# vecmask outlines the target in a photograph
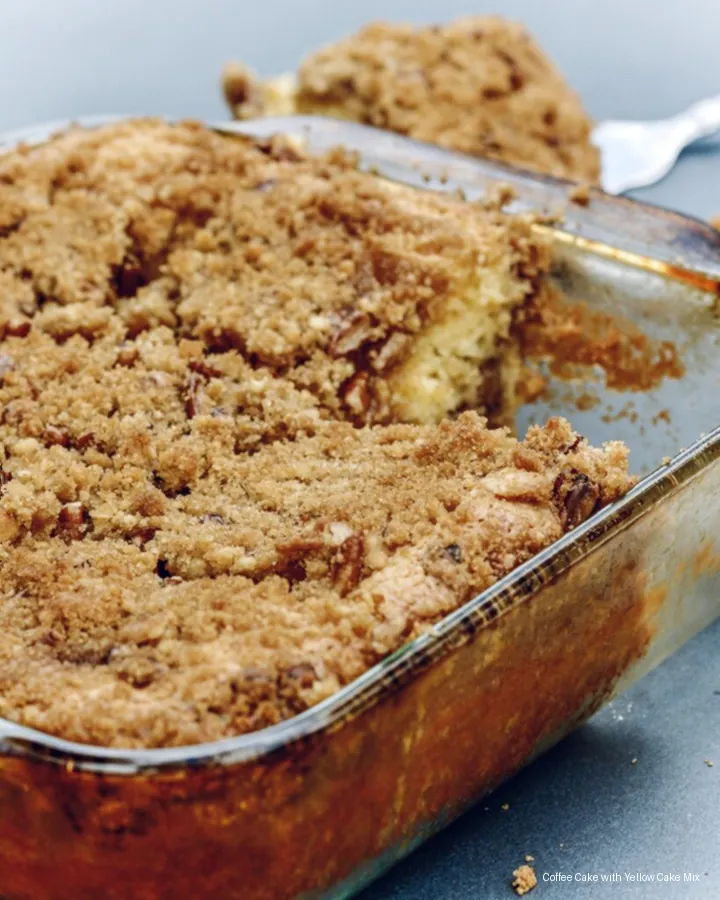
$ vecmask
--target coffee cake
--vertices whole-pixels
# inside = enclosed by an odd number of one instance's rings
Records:
[[[475,399],[463,375],[436,349],[438,371],[453,387],[434,395],[415,370],[416,390],[400,390],[436,329],[466,312],[478,333],[494,334],[467,363],[478,366],[493,340],[492,359],[513,358],[513,311],[533,289],[546,257],[525,222],[430,194],[421,198],[362,173],[341,153],[313,160],[282,140],[261,144],[218,136],[199,126],[145,121],[71,132],[40,147],[21,149],[0,158],[0,603],[0,716],[68,738],[105,746],[154,747],[187,744],[235,735],[275,723],[323,699],[628,489],[626,450],[620,443],[594,450],[562,420],[531,430],[523,443],[469,411],[436,425],[437,419]]]
[[[0,167],[4,227],[1,315],[24,327],[33,315],[34,328],[63,341],[78,333],[93,341],[121,323],[130,338],[152,327],[170,327],[213,352],[232,351],[313,394],[323,408],[359,423],[394,420],[431,422],[464,406],[499,409],[512,401],[515,367],[512,332],[516,311],[532,296],[547,265],[547,251],[526,220],[484,210],[443,195],[414,191],[358,171],[341,152],[313,160],[281,140],[262,145],[218,135],[198,126],[173,127],[147,122],[67,135],[45,147],[8,156]]]
[[[309,55],[295,77],[286,75],[260,83],[245,66],[230,64],[224,72],[223,85],[226,98],[236,118],[296,113],[315,114],[353,120],[461,151],[572,180],[597,183],[600,176],[599,152],[590,142],[592,123],[575,93],[522,25],[492,16],[464,18],[445,25],[420,27],[378,22],[365,27],[351,37]]]

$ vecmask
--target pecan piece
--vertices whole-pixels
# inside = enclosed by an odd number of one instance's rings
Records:
[[[78,436],[74,441],[75,447],[79,450],[84,450],[91,446],[93,446],[95,442],[95,434],[92,432],[87,432]]]
[[[379,372],[385,371],[400,362],[406,352],[410,339],[409,335],[401,332],[394,332],[381,347],[377,350],[376,354],[372,360],[372,365],[375,370]]]
[[[367,296],[378,287],[371,260],[365,257],[356,268],[352,281],[353,286],[356,292],[359,297]]]
[[[221,377],[223,373],[219,370],[202,359],[203,360],[193,360],[189,362],[188,367],[191,371],[199,375],[208,380],[214,377]]]
[[[344,401],[351,413],[360,418],[364,418],[370,409],[372,400],[369,384],[369,377],[368,373],[364,371],[359,371],[347,382],[342,395]]]
[[[48,425],[45,430],[44,435],[44,443],[49,447],[57,445],[65,448],[69,448],[71,444],[71,436],[65,429],[52,425]]]
[[[31,322],[24,320],[11,320],[5,324],[5,336],[23,338],[27,336],[31,329]]]
[[[72,541],[82,539],[87,530],[88,513],[82,503],[78,502],[74,502],[64,505],[59,513],[58,518],[56,534],[68,543]]]
[[[129,541],[139,547],[143,547],[156,535],[156,528],[139,526],[132,529],[128,534]]]
[[[592,515],[600,505],[600,491],[598,485],[593,482],[583,473],[573,469],[569,471],[563,471],[557,476],[553,488],[553,497],[559,513],[561,523],[565,531],[575,528]]]
[[[296,683],[299,688],[307,688],[311,687],[316,677],[316,673],[312,665],[308,663],[301,663],[289,667],[281,672],[280,678]]]
[[[308,706],[302,695],[302,691],[311,687],[316,677],[315,669],[309,664],[301,663],[279,670],[276,681],[276,688],[278,696],[284,701],[284,705],[289,712],[299,713]]]
[[[202,385],[212,378],[222,376],[222,372],[203,360],[193,360],[188,365],[189,372],[186,378],[185,393],[185,407],[186,415],[191,419],[200,413],[200,403],[203,397]]]
[[[356,309],[341,319],[332,336],[328,350],[329,354],[334,357],[346,355],[358,349],[371,336],[371,324],[369,315]]]
[[[333,582],[340,595],[344,597],[358,585],[361,579],[363,569],[365,544],[363,536],[359,534],[352,534],[339,547],[332,573]]]

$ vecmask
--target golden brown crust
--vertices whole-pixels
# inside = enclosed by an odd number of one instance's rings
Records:
[[[390,425],[362,428],[330,418],[344,415],[333,373],[353,374],[357,320],[346,316],[346,331],[321,338],[306,334],[312,314],[331,319],[353,293],[330,275],[365,252],[364,238],[381,248],[394,277],[363,311],[380,335],[419,315],[418,306],[436,302],[481,235],[502,237],[502,222],[453,205],[455,224],[445,224],[446,201],[428,197],[429,223],[419,212],[415,231],[391,194],[361,178],[341,156],[313,163],[281,143],[266,148],[216,137],[202,128],[147,122],[77,133],[0,159],[0,186],[6,215],[0,253],[0,715],[68,738],[112,746],[169,746],[224,737],[272,724],[323,698],[628,489],[626,453],[620,444],[593,451],[560,420],[532,431],[522,444],[469,413],[439,426]],[[285,179],[298,183],[294,201],[280,189]],[[315,243],[298,256],[294,250],[311,236]],[[252,190],[270,176],[274,190]],[[350,189],[366,193],[352,205]]]
[[[592,124],[576,95],[523,26],[491,15],[461,19],[442,26],[420,27],[382,22],[370,24],[351,37],[311,54],[299,70],[294,102],[297,111],[351,119],[461,151],[572,180],[598,183],[600,175],[599,152],[590,142]],[[230,66],[224,78],[226,96],[237,118],[263,113],[287,112],[288,98],[281,96],[288,86],[283,83],[279,92],[270,81],[265,89],[244,71]],[[239,71],[243,71],[243,91],[238,93]]]

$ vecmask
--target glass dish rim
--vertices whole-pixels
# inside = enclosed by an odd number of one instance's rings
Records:
[[[175,747],[146,749],[118,748],[69,741],[0,717],[0,758],[9,756],[33,759],[90,772],[119,775],[150,774],[176,768],[243,765],[301,740],[332,729],[372,707],[389,689],[406,682],[445,653],[465,643],[474,633],[538,593],[543,587],[672,494],[720,458],[720,425],[640,480],[622,499],[608,506],[433,625],[430,629],[388,656],[324,700],[291,718],[265,728],[216,741]],[[85,127],[95,127],[129,117],[107,115],[52,122],[0,135],[0,154],[21,141],[45,140],[54,132],[75,124]],[[457,155],[445,150],[449,159]],[[499,180],[504,169],[498,165]],[[664,275],[672,280],[674,272]],[[538,183],[547,179],[538,175]]]

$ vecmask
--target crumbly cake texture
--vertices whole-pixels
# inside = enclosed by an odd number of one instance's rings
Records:
[[[230,65],[224,75],[225,96],[238,119],[265,114],[312,113],[354,120],[457,150],[572,180],[598,183],[600,175],[599,151],[590,143],[592,123],[575,93],[522,25],[495,16],[465,18],[442,26],[418,27],[374,22],[352,36],[312,54],[301,67],[295,81],[287,76],[260,84],[242,66]]]
[[[419,295],[431,305],[476,251],[459,237],[476,215],[429,198],[429,223],[417,208],[412,231],[393,194],[360,177],[343,157],[306,161],[280,141],[264,147],[215,137],[197,126],[143,122],[69,134],[49,144],[0,157],[0,472],[0,715],[66,738],[104,746],[153,747],[190,744],[239,734],[278,722],[326,697],[629,488],[625,447],[591,448],[560,419],[531,431],[523,444],[469,411],[438,425],[390,424],[363,426],[363,414],[347,413],[337,386],[354,376],[362,351],[330,352],[311,316],[328,321],[370,296],[371,357],[386,333],[417,314]],[[368,295],[352,278],[368,239],[383,264],[363,274],[374,286]],[[349,282],[331,278],[348,262]],[[502,240],[499,218],[487,226]]]
[[[353,161],[337,151],[321,159],[308,157],[287,142],[276,140],[263,145],[218,135],[200,127],[144,122],[70,134],[39,149],[9,155],[0,164],[0,207],[3,211],[0,318],[19,328],[33,320],[33,328],[61,342],[77,335],[94,342],[134,336],[164,327],[214,353],[230,352],[295,384],[334,416],[363,422],[397,420],[431,422],[458,408],[512,405],[513,380],[503,361],[512,361],[512,327],[518,309],[533,295],[549,255],[527,219],[507,216],[439,194],[414,191],[358,171]]]

